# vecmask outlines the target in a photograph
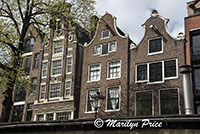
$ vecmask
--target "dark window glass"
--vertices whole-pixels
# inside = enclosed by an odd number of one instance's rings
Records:
[[[107,54],[108,54],[108,44],[103,44],[102,47],[102,55]]]
[[[14,106],[12,118],[12,120],[10,121],[15,122],[21,122],[22,120],[23,113],[24,107],[24,105],[16,105],[18,106]]]
[[[137,65],[137,81],[147,80],[147,64],[143,64],[145,65]]]
[[[164,62],[165,74],[165,78],[169,77],[173,77],[177,76],[176,67],[176,60],[172,60],[170,61],[166,61]]]
[[[27,106],[27,110],[26,121],[31,121],[33,109],[33,104],[28,104]]]
[[[162,111],[160,111],[162,115],[165,114],[177,114],[179,113],[178,102],[178,90],[176,89],[173,89],[169,90],[160,90],[160,110]]]
[[[152,92],[139,92],[141,93],[136,93],[136,112],[137,116],[152,115]]]
[[[200,96],[200,68],[193,68],[193,74],[192,72],[193,78],[193,88],[195,97]]]
[[[25,101],[26,93],[25,86],[26,88],[27,84],[23,85],[24,86],[20,85],[21,86],[17,85],[16,87],[14,100],[16,102],[22,101]]]
[[[29,56],[24,58],[23,68],[25,72],[29,74],[31,65],[32,57],[33,56]]]
[[[109,37],[110,33],[110,31],[109,30],[106,30],[102,31],[102,38],[104,38]]]
[[[59,120],[67,120],[71,119],[71,112],[65,112],[61,113],[57,113],[56,115],[56,119]]]
[[[149,82],[153,82],[162,81],[163,80],[162,75],[162,62],[157,62],[159,63],[155,63],[149,64],[149,78],[150,76]]]
[[[192,32],[190,36],[191,36],[191,56],[192,60],[200,60],[200,31],[194,31],[196,32]]]
[[[157,38],[159,39],[154,39],[149,41],[149,53],[152,53],[162,51],[162,38]]]
[[[31,39],[26,40],[24,44],[24,49],[25,53],[32,52],[33,50],[34,42],[34,38],[29,38]]]
[[[31,94],[34,94],[36,90],[37,86],[37,77],[33,77],[32,79],[31,77]]]
[[[33,69],[38,69],[39,65],[40,54],[38,53],[37,52],[34,56],[34,60]]]

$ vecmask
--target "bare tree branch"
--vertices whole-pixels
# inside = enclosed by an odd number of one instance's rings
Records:
[[[17,0],[18,7],[19,11],[22,21],[24,21],[24,19],[21,7],[20,0]]]
[[[13,69],[5,65],[0,62],[0,68],[7,71],[12,71]]]

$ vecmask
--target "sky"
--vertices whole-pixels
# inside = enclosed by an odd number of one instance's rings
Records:
[[[187,15],[187,11],[186,4],[188,2],[192,0],[96,0],[96,4],[95,6],[97,11],[100,16],[104,15],[106,11],[110,13],[116,17],[117,19],[117,25],[124,33],[128,33],[131,39],[137,44],[141,41],[142,38],[144,33],[144,29],[141,25],[145,23],[145,22],[150,16],[152,10],[155,9],[158,11],[161,16],[170,20],[168,23],[168,29],[172,36],[177,37],[178,33],[180,32],[184,32],[184,19]]]

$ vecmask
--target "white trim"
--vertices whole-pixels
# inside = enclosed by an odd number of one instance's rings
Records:
[[[63,57],[64,49],[64,38],[62,39],[55,39],[53,40],[52,53],[52,58]],[[62,52],[56,53],[54,53],[54,42],[55,42],[59,41],[57,42],[61,41],[62,42],[61,47],[62,45]]]
[[[122,70],[121,65],[121,59],[117,60],[115,60],[109,61],[107,63],[107,76],[106,80],[109,80],[121,78],[121,68]],[[119,60],[120,64],[120,70],[119,74],[120,72],[119,77],[117,77],[109,78],[109,63],[114,62],[118,62]]]
[[[89,93],[88,95],[89,90],[97,90],[95,89],[99,90],[97,91],[100,92],[100,88],[88,88],[86,91],[87,92],[86,97],[86,101],[85,105],[86,103],[85,112],[83,113],[88,114],[95,113],[95,111],[87,111],[88,101],[88,97]]]
[[[46,61],[42,61],[42,67],[41,71],[42,71],[41,73],[42,79],[47,77],[48,73],[48,60],[44,60]],[[47,72],[46,76],[43,76],[43,65],[43,64],[47,63]]]
[[[170,77],[165,78],[165,76],[164,76],[164,80],[166,80],[177,79],[178,77],[178,70],[179,72],[178,68],[179,70],[178,65],[178,59],[177,58],[173,59],[166,60],[163,62],[167,61],[170,61],[175,60],[176,62],[176,76]],[[165,73],[163,74],[165,75]],[[164,72],[165,72],[165,71],[164,70]]]
[[[110,86],[106,88],[106,105],[105,112],[113,112],[120,111],[121,105],[120,106],[121,102],[121,85],[117,85],[115,86]],[[119,109],[109,110],[108,111],[107,106],[108,92],[109,87],[110,88],[114,88],[117,87],[119,88]]]
[[[72,51],[73,49],[73,47],[69,47],[68,50],[68,51]]]
[[[200,30],[199,26],[198,28],[194,28],[189,30],[189,32],[197,31]]]
[[[23,105],[25,104],[25,101],[21,101],[17,102],[14,102],[13,106],[14,104],[14,106]]]
[[[48,56],[48,53],[44,53],[44,57]]]
[[[101,40],[105,39],[110,38],[110,29],[105,29],[101,31],[101,39],[100,37]],[[103,37],[103,32],[104,32],[107,31],[109,32],[108,37]]]
[[[144,63],[140,64],[136,64],[135,67],[135,83],[139,83],[148,82],[148,64],[147,63]],[[137,77],[137,67],[140,65],[146,65],[147,67],[147,80],[139,80],[138,82]]]
[[[29,56],[33,55],[33,52],[30,52],[22,54],[23,57]]]
[[[72,74],[73,68],[73,55],[67,55],[66,62],[66,74]],[[68,64],[67,63],[67,59],[70,58],[72,59],[71,68],[72,66],[71,71],[72,72],[67,72],[67,68],[68,70],[67,66]]]
[[[62,58],[54,58],[56,59],[52,59],[51,63],[52,61],[51,68],[51,77],[55,77],[63,75],[62,74],[62,67],[63,69],[62,62]],[[61,74],[59,74],[53,75],[53,62],[58,60],[61,60]]]
[[[95,63],[93,64],[89,64],[88,67],[88,78],[87,83],[93,82],[97,82],[101,80],[101,63]],[[90,74],[90,66],[92,66],[93,65],[99,65],[100,69],[100,75],[98,80],[89,80]]]
[[[42,83],[40,84],[39,93],[39,101],[44,101],[45,99],[45,95],[43,99],[41,99],[41,90],[42,86],[44,86],[45,84],[45,90],[44,94],[46,94],[46,87],[46,83]]]
[[[61,81],[57,81],[59,82],[50,82],[49,91],[48,96],[49,100],[55,100],[61,98]],[[50,96],[51,86],[53,84],[60,84],[60,96],[58,97],[51,98]]]
[[[65,79],[65,83],[64,94],[64,98],[70,98],[71,95],[72,97],[72,90],[71,92],[72,88],[72,80],[71,79],[67,79],[66,81]],[[66,96],[66,82],[69,82],[70,80],[70,95],[68,96]]]
[[[97,55],[102,56],[106,56],[110,54],[111,53],[113,53],[117,51],[117,42],[118,41],[114,40],[112,41],[111,41],[99,44],[95,45],[94,44],[93,50],[93,56],[99,56]],[[102,54],[102,50],[103,52],[102,46],[105,44],[107,44],[108,48],[108,53],[106,54]],[[110,45],[110,44],[114,42],[115,44],[115,50],[113,51],[109,51]],[[101,50],[101,52],[97,54],[94,53],[95,51],[95,47],[98,47],[96,46],[100,46]]]
[[[154,38],[148,39],[148,56],[153,55],[160,54],[164,52],[164,48],[162,47],[164,47],[163,43],[164,45],[163,38],[162,36],[158,36],[160,37],[156,37]],[[149,53],[149,49],[150,41],[153,40],[158,39],[161,38],[161,44],[162,50],[161,51]]]
[[[154,115],[155,114],[154,109],[155,111],[154,104],[154,95],[153,90],[146,90],[142,91],[136,91],[135,93],[135,116],[137,116],[137,95],[136,94],[138,93],[151,92],[152,94],[152,115]],[[145,115],[144,114],[144,116],[145,116]]]
[[[181,114],[181,110],[180,99],[180,95],[179,88],[175,87],[173,88],[163,88],[158,90],[159,94],[158,92],[159,106],[159,115],[164,115],[162,114],[161,113],[161,106],[160,93],[161,90],[170,90],[177,89],[177,94],[178,92],[177,96],[178,94],[178,114],[180,115]]]

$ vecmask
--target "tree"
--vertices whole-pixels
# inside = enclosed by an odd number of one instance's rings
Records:
[[[43,31],[38,34],[43,35],[48,35],[52,26],[53,22],[55,18],[64,17],[67,25],[71,22],[75,23],[83,27],[87,30],[89,29],[90,21],[91,17],[97,13],[94,8],[95,0],[35,0],[0,0],[0,46],[0,92],[4,95],[2,111],[1,115],[0,122],[8,122],[12,105],[12,95],[13,89],[16,83],[20,84],[25,81],[25,77],[23,77],[25,74],[22,68],[24,48],[23,44],[25,40],[27,32],[30,26],[34,26],[39,31]]]

